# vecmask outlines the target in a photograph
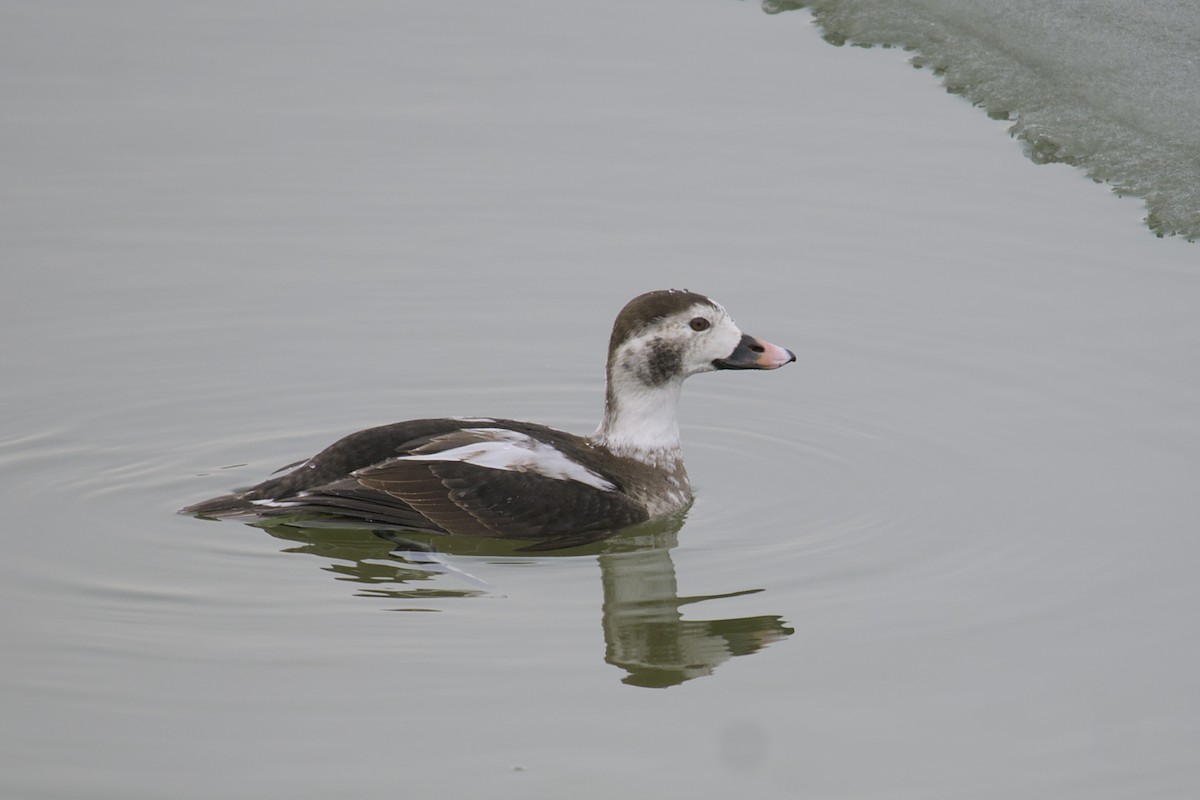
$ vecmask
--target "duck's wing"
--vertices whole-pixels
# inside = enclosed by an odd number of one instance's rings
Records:
[[[409,518],[414,512],[424,520],[395,523],[454,534],[512,538],[550,538],[617,530],[648,519],[647,511],[623,492],[613,477],[575,460],[558,436],[556,441],[524,431],[496,427],[463,429],[431,437],[402,455],[352,473],[350,478],[309,492],[301,499],[305,507],[387,521],[387,517]]]
[[[400,499],[365,486],[352,478],[325,485],[312,491],[305,491],[287,498],[244,501],[244,507],[251,513],[268,516],[281,514],[314,513],[330,514],[376,524],[444,534],[446,530]]]

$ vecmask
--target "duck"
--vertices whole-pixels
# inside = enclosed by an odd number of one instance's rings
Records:
[[[187,506],[180,513],[206,518],[327,515],[418,532],[552,542],[594,540],[644,522],[684,511],[694,499],[682,456],[677,411],[683,381],[694,374],[725,370],[774,370],[797,360],[792,351],[742,332],[721,304],[693,291],[671,289],[646,292],[629,301],[616,316],[608,346],[604,414],[591,436],[576,435],[537,423],[487,417],[454,417],[410,420],[369,428],[346,436],[310,458],[284,467],[258,485]]]

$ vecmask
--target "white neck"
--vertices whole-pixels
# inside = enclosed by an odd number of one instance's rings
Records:
[[[592,437],[592,441],[607,448],[616,454],[659,466],[673,462],[681,457],[677,408],[683,381],[682,377],[657,386],[649,386],[628,375],[622,375],[616,379],[610,374],[604,418]]]

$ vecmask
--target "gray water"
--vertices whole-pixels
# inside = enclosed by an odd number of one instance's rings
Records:
[[[1183,798],[1200,792],[1200,619],[1197,614],[1200,290],[1195,246],[1145,235],[1136,205],[1101,192],[1071,168],[1031,166],[997,121],[945,96],[933,75],[905,68],[902,53],[828,48],[801,14],[770,16],[742,3],[496,4],[9,4],[3,7],[0,220],[0,477],[7,520],[0,611],[0,796],[17,798],[640,797]],[[510,415],[587,433],[599,419],[607,328],[620,305],[641,290],[683,285],[721,300],[745,330],[796,350],[799,363],[773,373],[699,375],[686,385],[680,423],[697,501],[686,515],[570,554],[526,554],[473,542],[442,542],[447,567],[415,563],[361,530],[258,527],[178,517],[177,507],[256,480],[360,427],[427,415]]]

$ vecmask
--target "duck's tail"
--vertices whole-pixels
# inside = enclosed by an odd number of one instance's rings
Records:
[[[178,513],[187,515],[210,518],[218,518],[259,514],[262,510],[248,497],[246,492],[222,495],[181,508]]]

